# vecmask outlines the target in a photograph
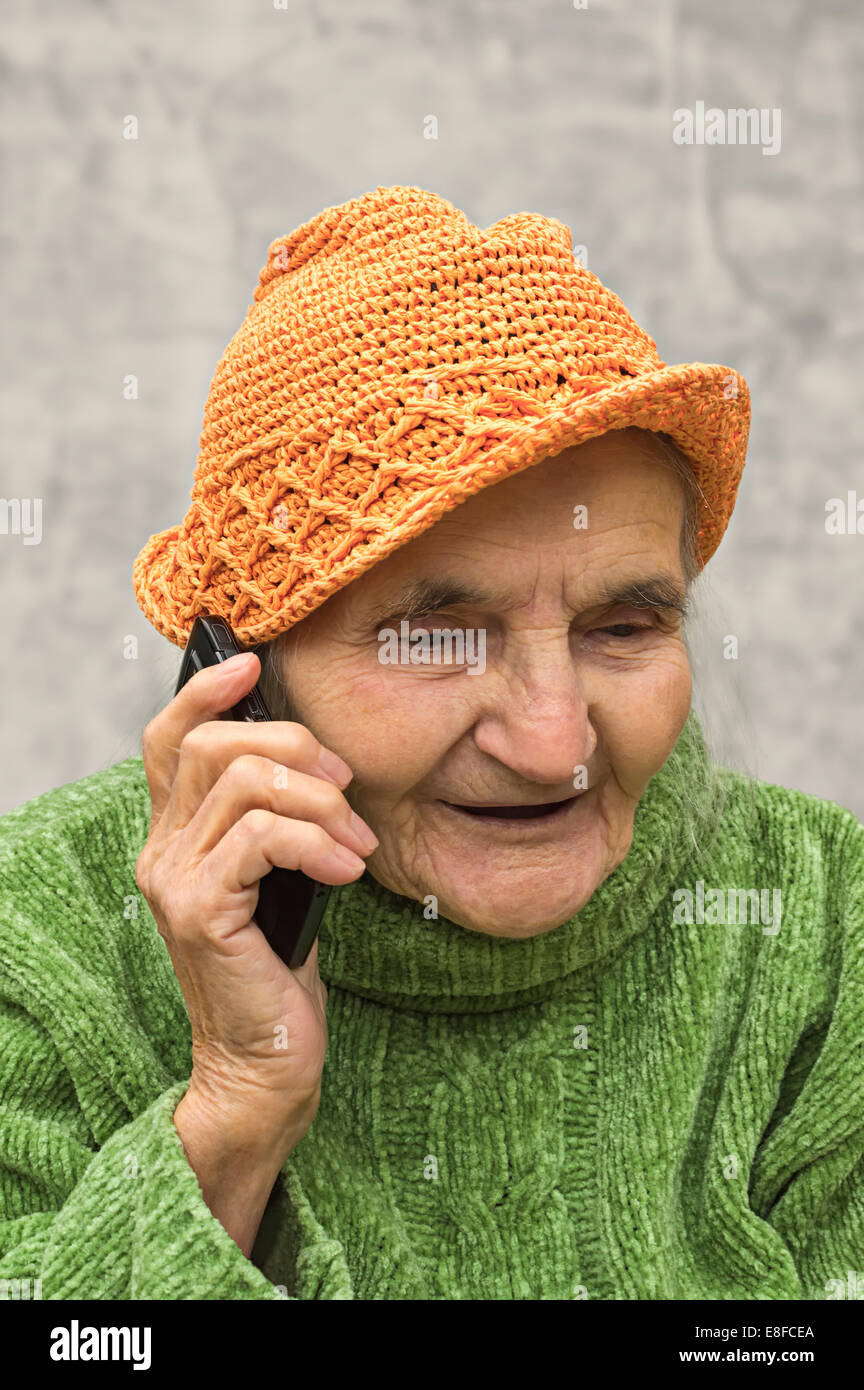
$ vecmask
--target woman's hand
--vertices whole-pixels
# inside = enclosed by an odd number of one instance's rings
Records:
[[[196,1150],[215,1183],[219,1167],[252,1166],[270,1186],[286,1156],[307,1131],[317,1110],[327,1041],[326,990],[319,976],[317,941],[304,965],[292,971],[275,955],[254,920],[260,878],[274,865],[300,870],[323,883],[344,884],[359,877],[378,840],[342,794],[353,773],[301,724],[284,722],[254,724],[218,718],[251,690],[261,670],[257,656],[246,653],[198,672],[144,730],[143,756],[152,805],[150,833],[136,865],[136,879],[166,944],[185,999],[192,1029],[193,1065],[189,1089],[175,1112],[175,1122],[201,1182],[203,1173],[190,1150]]]

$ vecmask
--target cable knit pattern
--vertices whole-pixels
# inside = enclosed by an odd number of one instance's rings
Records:
[[[272,244],[247,314],[216,369],[207,401],[189,509],[182,522],[150,538],[134,562],[133,583],[139,606],[158,631],[182,648],[197,614],[219,614],[247,645],[274,639],[339,590],[479,490],[605,431],[631,426],[668,433],[691,462],[698,485],[698,551],[703,565],[717,548],[729,521],[745,459],[750,417],[749,387],[736,371],[716,363],[667,364],[621,301],[574,257],[570,230],[558,220],[527,212],[512,214],[481,230],[443,197],[416,187],[381,187],[328,209]]]
[[[562,1064],[532,1039],[509,1047],[492,1081],[489,1068],[465,1051],[449,1060],[430,1100],[430,1144],[440,1159],[441,1213],[450,1230],[444,1241],[439,1279],[448,1298],[473,1299],[569,1298],[576,1254],[566,1203],[560,1189],[564,1144],[563,1118],[564,1098]],[[486,1142],[481,1150],[476,1143],[476,1097],[493,1083],[486,1101]],[[548,1136],[548,1144],[538,1153],[534,1140],[539,1128]],[[521,1233],[531,1228],[532,1242],[527,1247]]]
[[[277,1180],[250,1260],[244,1256],[206,1206],[171,1119],[192,1065],[188,1018],[166,949],[135,883],[135,861],[147,834],[149,801],[141,759],[135,757],[29,802],[0,819],[0,1279],[40,1278],[45,1299],[824,1299],[864,1270],[864,827],[839,806],[709,766],[700,728],[692,715],[672,755],[639,802],[632,851],[576,918],[530,942],[496,940],[423,916],[423,905],[387,892],[369,876],[333,892],[320,937],[330,1033],[319,1114]],[[676,919],[676,892],[753,889],[781,892],[781,925]]]

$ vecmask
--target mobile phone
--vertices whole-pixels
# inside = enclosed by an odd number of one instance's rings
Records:
[[[275,866],[259,882],[259,897],[254,917],[271,947],[287,966],[295,968],[305,962],[317,935],[332,887],[310,878],[301,871]],[[222,662],[243,651],[226,621],[216,616],[198,616],[195,621],[184,652],[175,696],[198,670]],[[222,717],[248,722],[263,722],[273,719],[257,685]]]

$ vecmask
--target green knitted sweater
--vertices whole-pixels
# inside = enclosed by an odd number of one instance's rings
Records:
[[[864,826],[836,804],[710,767],[694,715],[638,806],[632,851],[574,919],[531,941],[494,939],[424,916],[424,905],[386,891],[369,876],[333,892],[321,934],[320,969],[328,988],[329,1041],[319,1114],[277,1180],[251,1259],[246,1258],[204,1203],[171,1118],[192,1066],[189,1023],[170,959],[135,881],[135,862],[148,832],[149,802],[141,758],[132,758],[32,800],[0,819],[0,1279],[40,1279],[43,1299],[826,1299],[864,1265]]]

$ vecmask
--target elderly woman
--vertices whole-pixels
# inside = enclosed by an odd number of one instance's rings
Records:
[[[749,414],[746,383],[724,366],[667,366],[619,300],[573,258],[569,230],[556,220],[519,213],[481,231],[440,196],[396,186],[330,209],[272,246],[250,309],[212,381],[190,510],[182,524],[150,539],[135,564],[135,595],[152,624],[181,649],[199,613],[226,618],[245,652],[195,675],[145,729],[142,754],[26,804],[3,818],[2,1276],[41,1280],[42,1297],[182,1299],[823,1299],[864,1262],[864,829],[841,807],[713,767],[693,712],[683,625],[689,588],[726,530],[745,456]],[[260,880],[276,865],[333,885],[317,945],[293,971],[275,954],[255,920]],[[274,722],[251,725],[222,717],[259,682]]]

